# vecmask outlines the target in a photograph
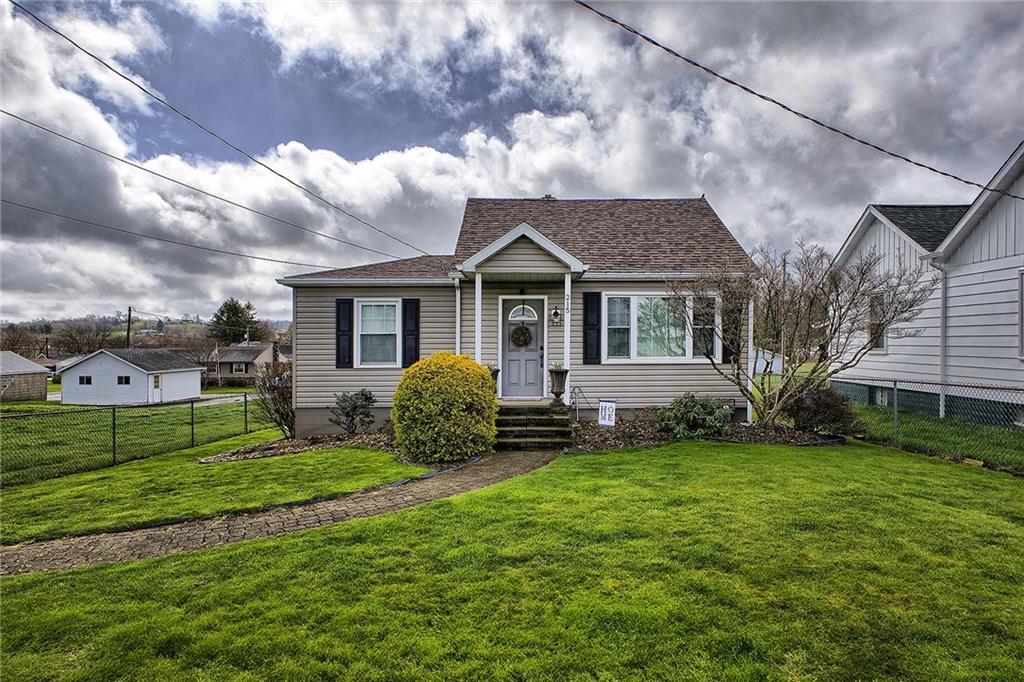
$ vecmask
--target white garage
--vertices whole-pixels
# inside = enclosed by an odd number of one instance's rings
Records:
[[[201,390],[202,367],[171,351],[160,349],[102,349],[67,366],[61,372],[61,403],[77,405],[121,405],[171,402],[199,398]]]

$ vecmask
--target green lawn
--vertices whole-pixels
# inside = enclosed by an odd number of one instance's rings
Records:
[[[52,379],[47,379],[47,393],[56,393],[61,391],[61,384],[52,382]]]
[[[906,450],[958,459],[966,457],[982,460],[996,468],[1003,468],[1024,474],[1024,429],[985,426],[958,417],[948,417],[942,420],[913,412],[901,411],[899,415],[899,447]],[[865,425],[868,439],[890,444],[893,436],[893,414],[890,408],[851,403],[856,414]]]
[[[219,386],[213,386],[202,390],[203,395],[239,394],[246,393],[255,394],[253,387],[247,387],[243,386],[239,387]],[[253,397],[251,394],[250,399]]]
[[[0,484],[7,487],[110,466],[114,464],[189,447],[193,443],[192,412],[189,404],[119,408],[113,416],[110,408],[88,408],[62,409],[54,402],[55,407],[40,407],[39,414],[27,417],[4,415],[0,422],[0,436],[4,440]],[[214,404],[196,404],[194,436],[197,445],[245,433],[245,406],[240,402]],[[257,412],[251,403],[248,410],[248,427],[252,431],[269,425],[259,423]],[[116,454],[111,432],[115,423],[117,428]]]
[[[24,413],[44,411],[48,411],[72,409],[72,406],[64,406],[58,401],[51,401],[28,401],[8,402],[0,403],[0,414]]]
[[[9,679],[323,679],[384,680],[467,679],[535,680],[696,679],[710,680],[1023,679],[1024,665],[1024,482],[1011,476],[861,443],[830,449],[688,443],[641,451],[563,457],[544,469],[486,489],[406,511],[306,532],[119,566],[4,578],[3,670]]]
[[[2,541],[8,544],[34,539],[126,529],[255,509],[269,505],[324,498],[383,484],[424,473],[428,470],[397,463],[390,454],[364,448],[340,448],[255,460],[199,465],[197,459],[280,437],[280,431],[268,430],[99,470],[7,489],[3,494]]]

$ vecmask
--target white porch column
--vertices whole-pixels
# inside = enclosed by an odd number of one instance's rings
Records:
[[[474,349],[476,362],[482,363],[482,349],[481,345],[482,341],[482,274],[478,271],[475,275],[475,295],[474,318]]]
[[[571,316],[571,273],[565,273],[564,278],[564,297],[563,320],[563,368],[567,370],[570,369]],[[565,385],[565,392],[563,395],[563,403],[570,404],[570,390],[569,383],[572,377],[567,374]]]
[[[461,354],[461,327],[462,321],[461,300],[462,298],[459,278],[454,280],[455,294],[455,341],[454,346],[456,355]]]

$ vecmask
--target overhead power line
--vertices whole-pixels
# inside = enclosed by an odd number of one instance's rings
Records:
[[[243,149],[239,147],[130,77],[78,43],[70,37],[53,26],[15,0],[7,0],[14,6],[38,23],[58,36],[114,74],[196,127],[238,153],[319,201],[367,227],[424,255],[435,256],[417,246],[376,226],[355,214],[339,206],[282,173]],[[443,259],[436,256],[443,263]]]
[[[108,158],[199,193],[252,213],[297,229],[350,246],[388,257],[399,259],[404,257],[362,245],[288,221],[219,195],[207,191],[182,181],[160,173],[130,160],[110,153],[18,115],[0,108],[0,114],[6,115],[19,121]]]
[[[136,237],[145,238],[176,245],[220,254],[268,262],[306,267],[327,269],[332,266],[277,259],[221,249],[184,242],[151,234],[142,233],[103,224],[20,203],[4,198],[0,198],[1,203],[67,220]]]
[[[812,116],[799,111],[774,98],[759,92],[722,74],[711,68],[689,57],[683,55],[643,32],[594,7],[583,0],[572,0],[576,5],[596,15],[647,43],[688,64],[722,81],[800,118],[840,136],[891,157],[970,186],[1024,201],[1024,197],[1013,194],[1004,190],[973,181],[915,160],[840,129]]]

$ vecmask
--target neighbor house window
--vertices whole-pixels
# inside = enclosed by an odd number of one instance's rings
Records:
[[[606,296],[605,315],[605,358],[609,360],[658,361],[677,361],[689,358],[686,305],[670,296],[630,295],[614,295]]]
[[[244,374],[246,371],[246,363],[232,363],[232,374]]]
[[[92,385],[92,377],[88,375],[80,375],[79,378],[79,385]]]
[[[1018,342],[1019,346],[1018,351],[1020,360],[1024,360],[1024,268],[1018,272]]]
[[[119,375],[117,378],[117,385],[131,385],[131,375]]]
[[[399,345],[398,301],[358,301],[356,319],[357,329],[356,362],[357,366],[376,366],[397,367],[399,363],[398,351]]]
[[[880,297],[875,296],[871,298],[869,313],[869,324],[868,328],[870,337],[871,346],[871,350],[877,350],[884,351],[886,348],[886,330],[880,321],[882,313],[882,301]]]

